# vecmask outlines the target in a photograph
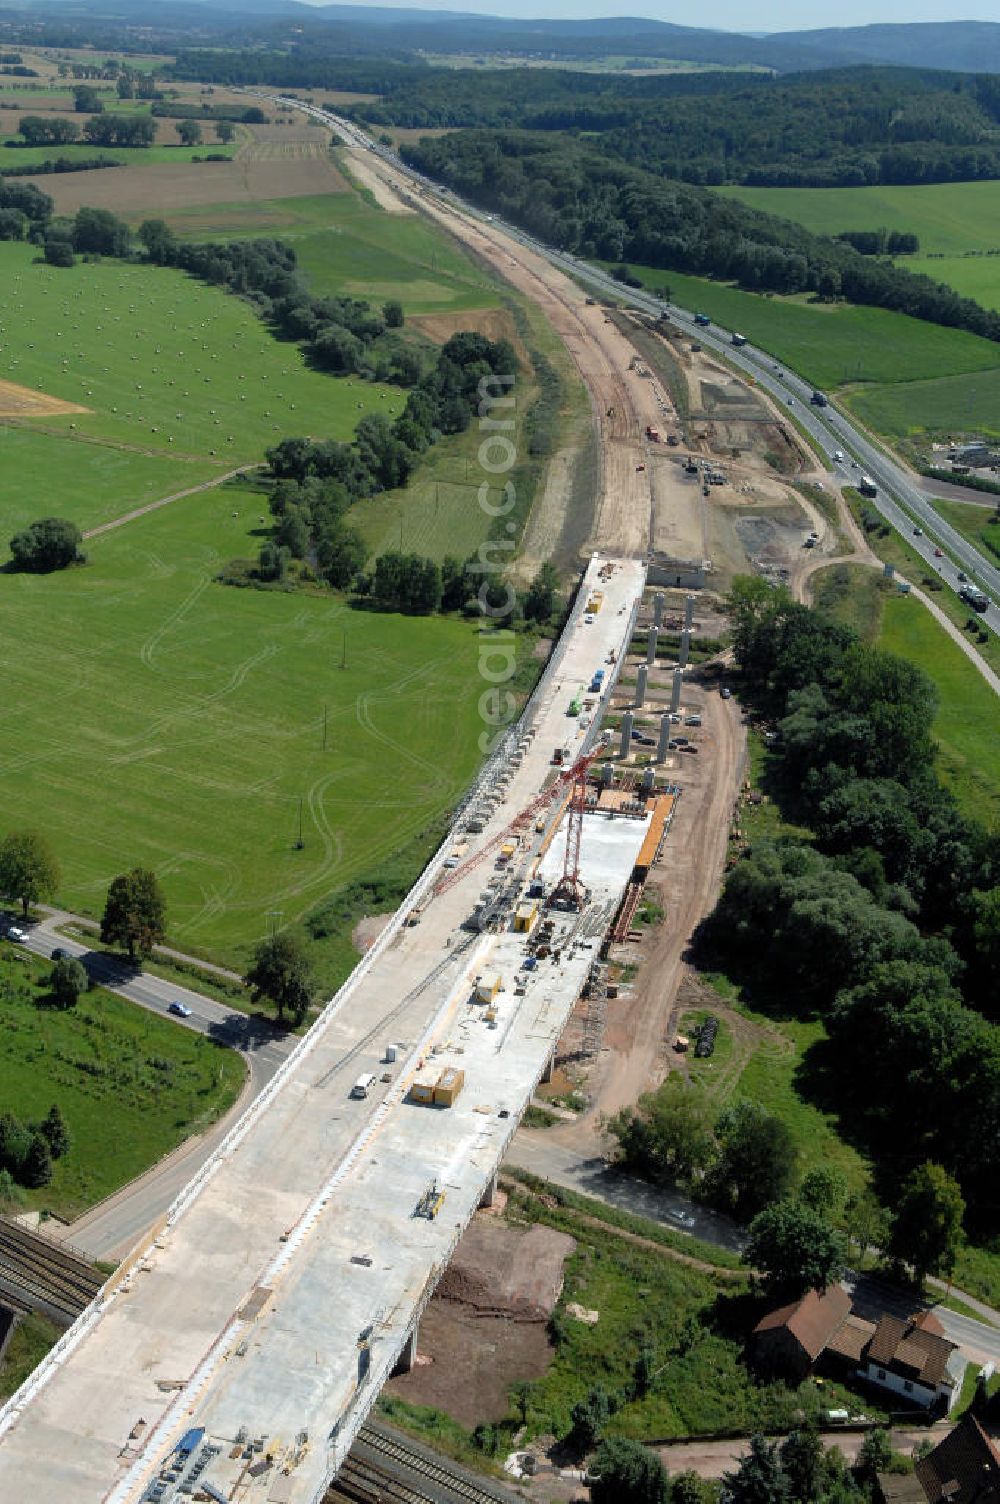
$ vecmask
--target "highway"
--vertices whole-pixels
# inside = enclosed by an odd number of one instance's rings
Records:
[[[441,203],[498,231],[562,269],[584,287],[657,318],[666,313],[682,331],[753,378],[807,432],[825,458],[839,485],[856,485],[861,473],[868,474],[877,485],[877,496],[869,501],[921,557],[930,573],[938,576],[953,590],[960,588],[959,569],[991,599],[988,609],[978,615],[988,630],[1000,637],[1000,569],[937,513],[918,479],[831,403],[822,408],[811,403],[813,387],[767,352],[748,343],[737,347],[731,343],[731,332],[714,325],[696,325],[694,314],[641,289],[626,289],[610,275],[567,252],[545,245],[515,226],[472,205],[406,165],[393,150],[372,140],[362,129],[349,120],[300,101],[249,90],[263,98],[298,108],[330,125],[350,146],[362,148],[408,180],[425,195],[435,195]],[[842,450],[846,459],[838,463],[832,456]],[[946,557],[937,558],[935,547],[941,547]]]

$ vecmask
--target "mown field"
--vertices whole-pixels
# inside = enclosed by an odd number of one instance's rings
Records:
[[[478,760],[476,627],[445,617],[420,621],[352,610],[338,598],[242,590],[213,583],[213,574],[229,557],[256,552],[262,497],[226,486],[179,502],[92,542],[89,567],[50,577],[6,576],[0,586],[7,637],[19,646],[5,667],[0,788],[4,808],[48,832],[64,866],[60,898],[77,911],[99,916],[109,877],[138,862],[155,868],[167,892],[170,935],[182,946],[240,963],[275,911],[292,924],[334,888],[368,872],[452,805]],[[301,800],[305,846],[295,850]],[[329,746],[321,748],[325,709]]]
[[[816,385],[829,389],[852,383],[912,383],[928,378],[960,377],[970,372],[993,371],[1000,382],[1000,347],[980,337],[958,330],[947,329],[886,310],[842,304],[812,304],[802,299],[769,298],[709,280],[656,269],[631,266],[631,270],[651,289],[669,286],[672,300],[691,311],[704,311],[725,328],[741,330],[754,343]]]
[[[0,378],[86,408],[85,412],[18,420],[17,426],[0,425],[0,506],[10,531],[33,517],[56,510],[86,529],[141,505],[262,459],[266,448],[291,432],[347,439],[362,411],[399,412],[405,399],[400,390],[310,371],[296,345],[276,341],[243,301],[168,269],[108,262],[58,270],[35,262],[31,246],[0,244]]]
[[[98,988],[84,995],[74,1009],[64,1012],[50,1006],[47,991],[49,965],[8,944],[0,944],[0,1053],[4,1085],[4,1108],[22,1121],[39,1120],[57,1102],[70,1130],[71,1150],[55,1163],[51,1184],[26,1194],[29,1206],[47,1208],[63,1218],[73,1218],[138,1175],[181,1142],[192,1131],[202,1130],[235,1102],[244,1081],[244,1065],[237,1053]]]
[[[935,499],[931,502],[936,511],[988,557],[1000,557],[1000,522],[995,520],[1000,514],[1000,496],[992,498],[983,493],[982,505],[948,500]]]
[[[862,388],[847,394],[845,400],[864,423],[892,440],[906,440],[917,448],[932,441],[972,434],[990,437],[1000,437],[1000,370],[999,366],[992,369],[976,369],[964,375],[954,374],[922,379],[899,380],[898,384]]]
[[[176,210],[165,215],[176,233],[184,238],[200,240],[270,235],[293,243],[302,270],[318,293],[346,293],[378,300],[399,298],[408,314],[451,313],[498,306],[496,285],[458,246],[419,215],[387,215],[358,192],[343,193]]]
[[[945,283],[990,308],[1000,307],[1000,197],[993,182],[978,182],[840,189],[725,187],[717,191],[766,212],[801,223],[816,233],[834,235],[843,231],[886,229],[917,234],[920,242],[920,253],[900,259],[900,264]]]
[[[210,127],[202,144],[190,147],[174,142],[165,133],[165,139],[151,146],[131,148],[93,145],[85,141],[59,146],[10,146],[0,143],[0,169],[19,167],[41,167],[45,162],[63,158],[73,162],[105,156],[122,165],[145,166],[157,163],[182,163],[205,157],[206,153],[233,158],[241,143],[235,141],[227,145],[217,142]],[[100,168],[93,171],[114,172],[117,168]],[[45,189],[44,180],[40,186]]]

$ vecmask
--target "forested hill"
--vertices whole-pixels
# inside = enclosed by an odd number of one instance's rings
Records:
[[[602,147],[637,166],[691,183],[832,186],[1000,178],[1000,79],[989,74],[969,76],[884,68],[859,68],[778,79],[761,76],[710,75],[621,78],[545,70],[461,71],[431,69],[386,77],[381,100],[356,106],[354,114],[368,123],[423,128],[474,126],[599,133]]]
[[[621,261],[734,280],[748,289],[784,293],[808,292],[891,309],[1000,340],[1000,315],[959,296],[953,289],[879,259],[861,255],[843,242],[812,234],[800,226],[760,212],[706,190],[629,168],[575,139],[514,132],[465,131],[423,140],[402,152],[407,161],[474,202],[519,224],[546,242],[587,257]]]

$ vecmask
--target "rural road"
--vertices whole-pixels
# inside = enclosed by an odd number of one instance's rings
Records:
[[[504,1165],[526,1170],[546,1180],[709,1243],[739,1252],[745,1244],[745,1231],[729,1219],[685,1198],[679,1193],[655,1187],[615,1171],[600,1157],[586,1157],[564,1144],[548,1141],[549,1130],[518,1130]],[[967,1360],[980,1366],[988,1362],[1000,1363],[1000,1328],[939,1306],[934,1308],[948,1338],[957,1344]],[[862,1317],[872,1317],[880,1311],[908,1315],[919,1303],[904,1292],[864,1274],[844,1280]]]
[[[745,1437],[730,1440],[674,1443],[656,1447],[657,1451],[671,1476],[690,1469],[702,1477],[717,1479],[734,1469],[750,1449]],[[892,1427],[892,1442],[895,1449],[909,1455],[918,1444],[929,1439],[936,1444],[952,1430],[952,1422],[944,1421],[929,1427]],[[855,1430],[824,1432],[822,1439],[825,1446],[836,1448],[850,1465],[854,1463],[867,1432]]]
[[[23,948],[48,959],[56,947],[81,960],[93,981],[153,1013],[238,1051],[247,1063],[248,1081],[235,1106],[205,1133],[190,1138],[137,1181],[117,1192],[64,1230],[66,1240],[92,1258],[116,1259],[124,1256],[144,1232],[161,1216],[211,1153],[239,1115],[267,1085],[298,1040],[281,1033],[266,1020],[246,1014],[189,989],[137,971],[122,960],[59,934],[54,927],[58,915],[28,925],[8,911],[0,911],[0,928],[14,922],[29,933]],[[184,1019],[169,1014],[169,1005],[176,1000],[192,1010]]]

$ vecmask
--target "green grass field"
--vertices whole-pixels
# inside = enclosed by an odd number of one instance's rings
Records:
[[[993,521],[1000,513],[1000,495],[992,499],[983,493],[983,505],[948,500],[936,499],[931,502],[935,510],[988,557],[1000,558],[1000,522]]]
[[[213,583],[213,574],[227,558],[256,552],[261,496],[228,487],[183,500],[92,542],[89,567],[50,577],[2,576],[0,590],[9,639],[19,645],[6,664],[0,785],[5,809],[48,831],[64,866],[63,900],[86,915],[99,914],[109,877],[138,861],[156,868],[166,889],[171,937],[183,947],[240,962],[275,910],[291,924],[330,891],[376,866],[451,805],[477,764],[477,636],[474,626],[448,618],[410,619],[351,610],[336,597],[238,590]],[[293,849],[302,799],[305,849]],[[324,706],[328,707],[329,749],[321,750]],[[340,667],[346,633],[347,669]]]
[[[244,1080],[244,1064],[236,1053],[98,988],[84,995],[74,1010],[60,1012],[47,1004],[46,987],[49,965],[10,945],[0,943],[0,997],[3,1003],[0,1036],[5,1108],[23,1121],[42,1119],[54,1101],[58,1104],[70,1130],[71,1151],[55,1163],[51,1184],[26,1194],[30,1206],[47,1208],[65,1219],[76,1216],[144,1171],[194,1131],[205,1128],[235,1101]]]
[[[328,376],[308,369],[296,344],[277,342],[242,300],[169,269],[109,262],[57,269],[34,262],[35,249],[24,244],[0,244],[0,378],[85,407],[85,412],[26,420],[30,427],[63,436],[102,441],[162,461],[165,495],[189,483],[184,458],[218,462],[219,471],[262,458],[265,448],[290,432],[345,439],[351,435],[361,411],[376,410],[395,416],[406,399],[399,389]]]
[[[935,683],[940,701],[932,732],[939,746],[938,768],[966,812],[995,829],[1000,823],[1000,701],[965,655],[917,601],[894,595],[885,601],[879,645],[919,664]]]
[[[188,163],[209,153],[232,158],[239,146],[238,141],[225,145],[209,138],[214,134],[209,130],[203,143],[191,147],[165,142],[146,147],[128,148],[96,145],[88,142],[80,142],[57,146],[7,146],[0,143],[0,169],[19,167],[40,166],[46,162],[61,158],[78,161],[99,157],[107,157],[122,165],[140,167],[155,163]],[[115,171],[112,167],[99,171]]]
[[[811,304],[802,299],[781,299],[745,292],[730,285],[668,271],[633,266],[629,268],[652,289],[669,285],[673,301],[690,310],[706,312],[725,328],[742,331],[751,341],[819,387],[831,388],[861,382],[912,384],[924,378],[959,377],[968,372],[988,371],[1000,383],[1000,349],[992,342],[960,330],[947,329],[883,309],[841,305]]]
[[[496,307],[498,300],[495,283],[452,241],[419,215],[388,215],[356,192],[174,211],[166,215],[175,232],[188,239],[237,238],[268,234],[293,243],[302,269],[316,293],[346,293],[378,300],[399,298],[408,315],[459,312],[472,308]]]
[[[886,229],[914,233],[919,237],[922,257],[929,251],[956,255],[968,249],[987,250],[1000,248],[1000,195],[994,182],[982,181],[909,186],[878,186],[858,188],[757,188],[730,185],[715,191],[765,212],[801,223],[816,234],[833,235],[845,231]],[[905,265],[917,258],[906,258]]]
[[[845,400],[863,422],[891,440],[908,440],[915,446],[927,445],[931,440],[974,433],[981,436],[1000,437],[1000,365],[992,369],[978,369],[966,374],[942,374],[939,378],[900,380],[898,384],[869,387],[847,394]]]
[[[884,229],[915,233],[920,239],[920,254],[899,259],[899,264],[949,285],[987,307],[1000,308],[1000,255],[967,255],[963,252],[1000,252],[1000,200],[995,183],[986,181],[909,186],[880,186],[844,189],[726,187],[716,191],[766,212],[799,222],[817,234],[832,235],[845,231]]]

